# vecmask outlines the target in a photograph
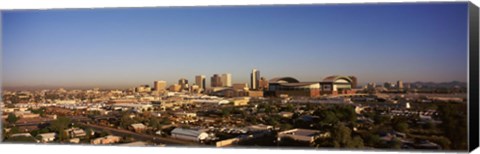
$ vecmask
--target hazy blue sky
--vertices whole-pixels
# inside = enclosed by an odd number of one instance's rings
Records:
[[[151,83],[155,80],[165,80],[170,84],[183,77],[193,83],[195,75],[202,74],[207,76],[207,84],[214,73],[232,73],[234,83],[239,82],[248,82],[251,69],[256,68],[268,79],[281,76],[291,76],[303,81],[319,81],[330,75],[356,75],[361,83],[373,81],[380,82],[402,80],[406,82],[413,81],[467,81],[467,3],[457,3],[393,4],[282,6],[183,7],[161,8],[33,10],[4,11],[2,15],[3,45],[2,78],[4,86],[39,86],[128,87]]]

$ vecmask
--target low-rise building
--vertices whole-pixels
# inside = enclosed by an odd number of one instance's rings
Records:
[[[281,117],[286,118],[290,118],[294,115],[292,114],[294,113],[290,112],[283,111],[278,113]]]
[[[79,137],[83,137],[87,135],[85,131],[83,129],[77,128],[70,128],[64,131],[67,132],[68,135],[72,138]]]
[[[120,142],[121,138],[122,137],[117,136],[109,135],[107,136],[98,138],[91,140],[91,144],[111,144]]]
[[[77,144],[80,143],[80,139],[78,138],[73,138],[69,140],[69,143],[73,143]]]
[[[171,136],[174,138],[182,139],[184,140],[197,141],[201,141],[206,139],[207,137],[208,139],[208,135],[205,131],[197,129],[190,129],[180,128],[176,128],[171,131]]]
[[[234,106],[243,106],[248,105],[249,101],[250,101],[249,97],[240,97],[238,98],[234,98],[232,101]]]
[[[288,130],[281,132],[280,131],[277,135],[277,140],[281,142],[282,138],[288,138],[292,139],[296,141],[307,142],[311,143],[312,142],[317,138],[320,136],[321,132],[317,130],[295,128],[295,129]]]
[[[145,146],[150,145],[146,142],[140,141],[135,141],[135,142],[120,144],[118,145],[123,146],[132,146],[136,147],[141,146]]]
[[[250,132],[268,131],[273,129],[273,126],[269,125],[257,124],[259,125],[251,125],[246,127],[246,130]]]
[[[55,140],[56,134],[57,133],[42,133],[44,134],[39,134],[38,133],[37,138],[39,138],[41,142],[45,143],[50,142],[54,140]]]
[[[146,130],[147,127],[143,124],[141,123],[134,123],[136,124],[131,124],[130,128],[136,132],[144,132],[142,131]]]
[[[175,116],[180,117],[195,117],[198,115],[196,113],[184,112],[175,112]]]

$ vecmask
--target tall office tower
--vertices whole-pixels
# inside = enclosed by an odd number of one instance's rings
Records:
[[[221,79],[223,88],[224,87],[231,87],[232,85],[232,75],[229,73],[225,73],[227,74],[222,74]]]
[[[221,77],[217,74],[214,74],[211,78],[211,87],[221,87],[222,85]]]
[[[371,90],[375,89],[376,85],[376,83],[375,82],[371,82],[367,84],[367,89]]]
[[[385,88],[387,89],[391,89],[395,87],[394,83],[389,82],[385,82],[384,85]]]
[[[397,88],[399,89],[403,89],[403,81],[402,80],[398,80],[397,83]]]
[[[256,70],[258,69],[253,69],[251,75],[251,89],[254,90],[258,89],[259,85],[260,75],[260,71]]]
[[[181,87],[182,91],[183,90],[188,88],[188,80],[184,78],[180,78],[182,79],[179,79],[178,83]]]
[[[268,86],[269,84],[267,80],[263,77],[261,77],[259,81],[259,85],[258,89],[263,90],[268,90]]]
[[[159,80],[161,81],[154,81],[154,87],[155,91],[160,92],[164,91],[165,90],[167,85],[166,81],[165,81]]]
[[[205,90],[206,86],[206,79],[204,78],[207,78],[203,75],[198,75],[195,77],[196,85],[200,86],[199,87],[199,89],[203,90],[201,91]]]

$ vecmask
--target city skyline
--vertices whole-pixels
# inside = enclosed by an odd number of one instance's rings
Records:
[[[258,69],[267,80],[275,77],[290,76],[303,81],[320,81],[329,75],[353,75],[358,77],[360,85],[370,82],[393,82],[400,80],[407,82],[423,81],[443,82],[458,81],[465,82],[467,78],[467,3],[445,3],[423,4],[406,4],[279,6],[205,7],[114,9],[77,10],[7,11],[2,12],[3,41],[2,66],[2,83],[4,87],[44,86],[125,88],[146,84],[152,85],[153,81],[164,80],[170,85],[177,82],[181,77],[194,82],[196,75],[205,75],[208,79],[214,74],[231,73],[233,83],[250,83],[250,73],[253,68]]]

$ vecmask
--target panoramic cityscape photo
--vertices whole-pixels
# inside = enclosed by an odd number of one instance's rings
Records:
[[[327,149],[468,151],[467,86],[468,2],[463,2],[441,3],[286,5],[175,7],[30,10],[10,10],[1,12],[2,41],[1,110],[1,143],[168,147],[269,148]]]

